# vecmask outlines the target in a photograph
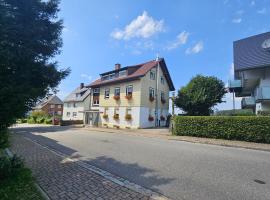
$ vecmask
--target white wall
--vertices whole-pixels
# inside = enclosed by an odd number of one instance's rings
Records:
[[[84,116],[82,112],[83,110],[84,112],[84,102],[76,102],[77,106],[78,107],[73,107],[73,103],[71,101],[70,106],[71,107],[68,107],[66,102],[65,104],[64,102],[63,113],[62,119],[65,120],[83,120],[83,116]],[[77,117],[73,117],[73,112],[76,112],[77,113]],[[70,114],[70,115],[68,118],[67,113],[68,111]]]

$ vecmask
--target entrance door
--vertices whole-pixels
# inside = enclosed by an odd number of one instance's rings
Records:
[[[87,113],[87,124],[91,126],[98,126],[99,117],[99,113],[97,112],[91,112]]]

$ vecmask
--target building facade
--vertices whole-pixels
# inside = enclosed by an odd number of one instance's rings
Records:
[[[90,104],[91,96],[91,89],[87,87],[82,83],[81,82],[80,86],[73,91],[64,99],[64,103],[63,114],[62,120],[79,120],[83,121],[84,119],[84,113],[85,111],[90,109],[91,102]]]
[[[243,97],[241,102],[242,108],[251,108],[257,113],[260,111],[270,111],[270,32],[257,35],[247,38],[240,40],[234,42],[234,66],[235,80],[229,82],[229,87],[231,91],[234,91],[237,97]]]
[[[101,74],[100,73],[100,78],[89,85],[92,91],[92,108],[90,112],[95,121],[101,126],[107,127],[126,128],[143,128],[165,126],[169,108],[169,92],[174,90],[174,86],[164,59],[160,59],[132,66],[121,68],[121,64],[116,64],[114,70]],[[96,106],[96,111],[92,109]],[[86,119],[88,115],[86,114]]]
[[[55,95],[50,95],[52,96],[46,97],[39,102],[33,109],[33,111],[42,111],[51,116],[56,116],[54,115],[62,116],[63,112],[63,103],[60,98]]]

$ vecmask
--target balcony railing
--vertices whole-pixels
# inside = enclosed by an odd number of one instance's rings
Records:
[[[256,103],[255,102],[255,97],[243,97],[241,102],[242,108],[247,108],[254,107]]]
[[[240,80],[229,80],[228,83],[228,88],[232,89],[235,88],[241,88],[242,86],[242,81]]]
[[[256,100],[270,100],[270,86],[261,86],[263,87],[258,87],[256,90]]]

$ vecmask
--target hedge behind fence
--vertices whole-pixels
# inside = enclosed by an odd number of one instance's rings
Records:
[[[173,134],[176,135],[191,136],[200,137],[213,138],[233,140],[238,140],[254,142],[266,143],[270,143],[270,117],[263,116],[259,117],[255,116],[177,116],[173,118],[174,122],[174,127]]]

